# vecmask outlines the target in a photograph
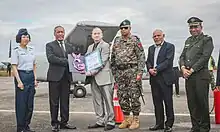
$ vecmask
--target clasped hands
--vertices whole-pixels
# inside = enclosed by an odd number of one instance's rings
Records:
[[[186,80],[193,72],[193,69],[192,68],[189,70],[184,67],[181,68],[183,75],[183,76]]]

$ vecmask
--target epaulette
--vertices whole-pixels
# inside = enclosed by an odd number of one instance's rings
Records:
[[[32,46],[28,46],[29,49],[33,49],[33,47]]]
[[[212,37],[209,35],[204,35],[205,37],[210,38]]]
[[[13,48],[13,50],[15,50],[19,48],[20,47],[17,47]]]
[[[209,35],[204,35],[205,40],[208,40],[213,38]]]

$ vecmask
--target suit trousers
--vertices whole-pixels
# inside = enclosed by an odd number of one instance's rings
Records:
[[[97,124],[102,125],[108,124],[111,125],[115,125],[114,116],[113,98],[113,85],[111,84],[104,85],[99,87],[94,78],[92,78],[91,83],[91,88],[93,103],[97,119]]]
[[[192,129],[196,131],[207,132],[211,131],[210,130],[210,124],[209,105],[209,97],[208,99],[209,91],[209,81],[208,77],[207,79],[201,78],[203,77],[202,75],[204,74],[194,73],[196,74],[192,74],[186,81],[186,91],[188,106],[190,113],[192,125]]]
[[[50,107],[51,121],[51,125],[54,126],[55,124],[59,124],[60,123],[62,125],[68,124],[67,123],[69,119],[69,100],[70,86],[70,82],[68,78],[68,73],[64,73],[64,74],[61,80],[59,81],[50,81],[49,84],[49,99]],[[59,104],[60,106],[60,112],[61,122],[58,121],[58,116]]]
[[[179,82],[180,72],[178,67],[173,67],[174,75],[174,80],[175,90],[175,94],[178,95],[179,95]]]
[[[168,85],[165,82],[162,76],[157,76],[152,78],[151,88],[153,101],[155,111],[156,123],[158,125],[164,126],[164,109],[163,102],[164,100],[166,115],[167,119],[166,120],[165,125],[171,127],[173,126],[174,120],[173,100],[172,95],[173,90],[172,88],[172,84]]]

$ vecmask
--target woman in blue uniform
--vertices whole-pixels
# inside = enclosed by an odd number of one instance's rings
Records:
[[[29,125],[31,121],[33,110],[34,103],[35,87],[37,86],[36,75],[36,68],[35,55],[33,47],[27,46],[30,41],[30,36],[27,30],[23,28],[19,30],[17,35],[16,38],[16,42],[19,43],[19,46],[15,47],[12,51],[11,61],[13,72],[15,79],[14,78],[15,86],[15,100],[16,110],[17,128],[17,132],[33,132],[35,131],[30,130]]]

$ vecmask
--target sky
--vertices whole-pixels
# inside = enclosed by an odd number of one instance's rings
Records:
[[[220,7],[220,0],[183,0],[185,1],[171,0],[111,0],[107,1],[103,0],[33,0],[1,0],[0,5],[0,61],[7,60],[8,58],[9,40],[12,40],[12,45],[15,46],[15,36],[19,28],[27,28],[30,34],[32,40],[30,44],[35,47],[37,54],[44,54],[46,43],[54,39],[53,32],[53,28],[57,25],[63,25],[66,30],[66,34],[72,30],[77,22],[86,20],[93,21],[101,21],[119,25],[124,19],[129,19],[132,24],[132,32],[140,37],[145,49],[146,57],[148,47],[153,44],[152,33],[155,29],[162,29],[166,35],[165,40],[174,44],[175,46],[175,54],[174,65],[177,64],[177,59],[181,53],[184,45],[184,42],[189,35],[188,28],[187,19],[192,16],[196,16],[203,20],[204,33],[212,36],[215,48],[213,52],[214,59],[218,58],[220,38],[218,34],[220,30]]]

